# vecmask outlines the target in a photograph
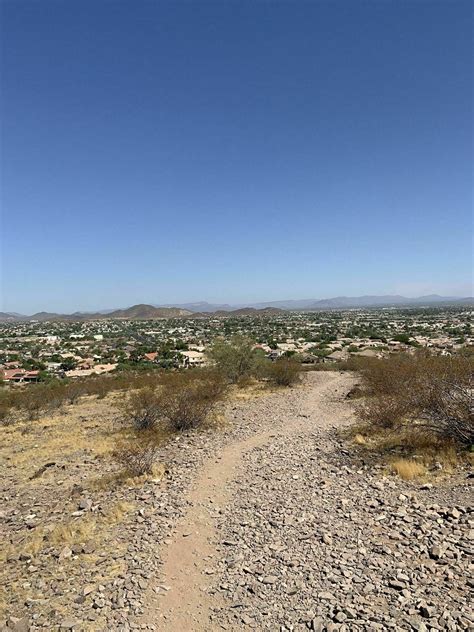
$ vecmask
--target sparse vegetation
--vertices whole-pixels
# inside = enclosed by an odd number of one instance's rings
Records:
[[[159,386],[154,388],[147,386],[131,393],[124,402],[119,405],[125,419],[132,422],[136,430],[150,430],[161,424],[162,429],[165,425],[173,431],[180,431],[198,427],[203,424],[217,404],[223,397],[227,388],[226,381],[217,370],[197,369],[184,372],[176,372],[163,375]]]
[[[142,438],[144,437],[137,437],[132,441],[122,442],[118,444],[112,454],[115,460],[123,469],[126,474],[133,477],[152,473],[157,456],[159,446],[152,437]]]
[[[406,480],[411,480],[423,476],[426,472],[426,468],[423,464],[413,460],[399,459],[391,463],[391,470],[403,479]]]
[[[270,382],[278,386],[291,386],[299,382],[301,366],[299,362],[293,358],[289,357],[282,357],[273,362],[269,363],[266,368],[266,374]]]
[[[384,359],[371,359],[358,366],[363,376],[368,397],[358,409],[362,419],[377,427],[394,429],[407,424],[421,431],[434,434],[442,438],[451,439],[462,445],[471,445],[474,441],[473,390],[474,362],[470,356],[435,356],[420,352],[413,355],[402,354]]]
[[[224,396],[226,389],[226,382],[217,371],[197,371],[195,372],[177,373],[168,375],[161,388],[159,395],[159,406],[163,416],[173,431],[181,431],[196,428],[202,425]]]
[[[219,372],[231,383],[238,383],[240,380],[260,375],[264,357],[261,351],[255,349],[251,340],[242,336],[235,336],[227,341],[216,341],[209,353],[210,358],[214,361]]]
[[[363,399],[357,402],[356,409],[364,425],[353,429],[356,443],[390,465],[390,470],[409,480],[431,470],[446,473],[471,456],[469,449],[474,442],[473,395],[472,384],[474,365],[472,356],[468,354],[453,356],[434,356],[419,351],[413,355],[400,354],[383,360],[367,359],[359,362],[359,371],[363,376]]]
[[[140,389],[136,391],[132,391],[122,405],[122,411],[126,420],[131,420],[137,430],[149,430],[153,428],[160,418],[160,402],[155,389],[148,386]]]

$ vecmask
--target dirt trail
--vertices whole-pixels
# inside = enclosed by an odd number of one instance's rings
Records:
[[[230,483],[239,473],[244,455],[257,448],[263,448],[277,438],[299,434],[304,448],[305,434],[315,428],[328,428],[345,424],[351,417],[351,410],[344,398],[353,383],[353,378],[345,373],[308,373],[297,400],[297,410],[293,408],[282,418],[270,421],[263,420],[256,434],[246,439],[228,444],[214,459],[210,459],[204,466],[188,496],[189,509],[176,528],[171,541],[162,554],[164,580],[155,585],[148,592],[144,615],[138,623],[153,624],[160,630],[207,631],[222,628],[217,623],[213,623],[211,610],[222,605],[216,595],[211,595],[206,591],[212,582],[213,568],[217,552],[214,544],[216,519],[220,509],[227,506],[231,501]]]

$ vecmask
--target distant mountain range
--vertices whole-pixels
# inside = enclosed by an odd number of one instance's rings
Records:
[[[318,310],[385,307],[406,307],[415,306],[422,307],[450,305],[474,305],[474,297],[446,297],[434,294],[415,298],[409,298],[398,295],[369,295],[357,297],[347,297],[341,296],[328,299],[308,299],[266,302],[247,305],[212,304],[205,302],[188,303],[177,305],[157,305],[139,304],[125,309],[105,310],[94,312],[77,312],[70,314],[62,314],[46,312],[41,312],[28,316],[12,312],[0,312],[0,322],[12,322],[33,321],[42,322],[54,320],[71,321],[82,321],[104,319],[131,320],[160,319],[170,318],[239,316],[246,315],[262,316],[274,314],[284,310]]]
[[[237,316],[249,315],[262,316],[283,311],[283,310],[271,307],[260,309],[249,307],[232,310],[218,310],[210,312],[196,312],[178,307],[157,307],[145,304],[138,304],[126,309],[98,312],[77,312],[70,314],[64,314],[45,312],[39,312],[29,316],[10,313],[0,312],[0,322],[36,322],[59,321],[83,321],[113,319],[118,320],[144,320],[191,317],[196,318],[219,317],[232,315]]]
[[[36,321],[43,322],[53,320],[76,321],[81,321],[103,319],[131,320],[138,319],[152,319],[175,318],[189,316],[194,314],[192,311],[174,307],[172,308],[158,308],[151,305],[139,304],[126,309],[120,309],[111,311],[105,310],[105,312],[77,312],[70,314],[62,314],[46,312],[39,312],[29,316],[0,312],[0,320],[7,321]]]
[[[374,307],[384,306],[428,306],[438,304],[472,304],[474,301],[473,297],[450,297],[433,294],[415,298],[409,298],[398,295],[367,295],[356,297],[341,296],[327,299],[314,299],[286,300],[233,305],[225,304],[213,304],[206,302],[180,304],[175,306],[195,312],[233,311],[240,308],[249,307],[257,309],[264,309],[270,307],[287,310],[308,310]]]

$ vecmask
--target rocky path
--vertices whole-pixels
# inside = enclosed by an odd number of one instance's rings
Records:
[[[172,541],[164,555],[163,572],[169,586],[162,583],[155,586],[147,608],[147,621],[153,620],[159,610],[165,628],[185,630],[209,630],[215,600],[209,597],[214,570],[216,551],[216,530],[224,507],[232,507],[235,480],[242,468],[245,456],[256,451],[266,451],[277,438],[287,439],[294,434],[303,437],[314,420],[314,410],[318,411],[320,425],[326,427],[334,420],[335,409],[328,411],[327,404],[334,393],[346,394],[352,383],[351,377],[334,373],[312,374],[296,397],[294,392],[275,407],[275,414],[270,417],[262,416],[269,412],[266,406],[256,403],[248,413],[253,419],[255,432],[249,437],[231,442],[223,448],[219,454],[205,465],[189,495],[190,509],[179,523]],[[339,411],[337,423],[342,423],[351,415],[346,406],[345,412]]]
[[[188,494],[189,509],[177,524],[164,552],[161,580],[152,584],[145,602],[145,612],[135,625],[158,630],[341,630],[471,630],[469,562],[474,534],[468,506],[458,504],[469,499],[470,488],[466,484],[457,489],[458,505],[445,504],[446,490],[433,490],[383,477],[381,472],[356,464],[335,431],[352,420],[352,411],[345,397],[353,382],[351,376],[334,373],[315,373],[307,375],[305,386],[292,392],[287,401],[280,401],[271,420],[260,416],[269,406],[255,403],[247,410],[260,430],[231,442],[206,462]]]

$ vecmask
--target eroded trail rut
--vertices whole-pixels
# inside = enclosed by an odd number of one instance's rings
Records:
[[[444,551],[452,545],[469,547],[467,526],[469,509],[463,506],[447,517],[448,527],[444,524],[428,491],[421,502],[411,485],[385,479],[379,471],[355,465],[345,445],[338,439],[336,430],[351,422],[354,413],[346,397],[355,380],[349,375],[332,372],[306,374],[303,386],[268,398],[275,398],[275,410],[266,402],[253,401],[245,410],[254,423],[217,450],[216,455],[203,464],[188,493],[188,510],[176,525],[161,553],[162,573],[150,586],[144,604],[144,614],[134,625],[146,629],[187,631],[238,630],[402,630],[469,629],[469,611],[466,591],[468,556],[462,547],[447,556],[449,563],[438,564],[431,552],[451,528],[454,533]],[[449,596],[443,596],[449,583]]]

